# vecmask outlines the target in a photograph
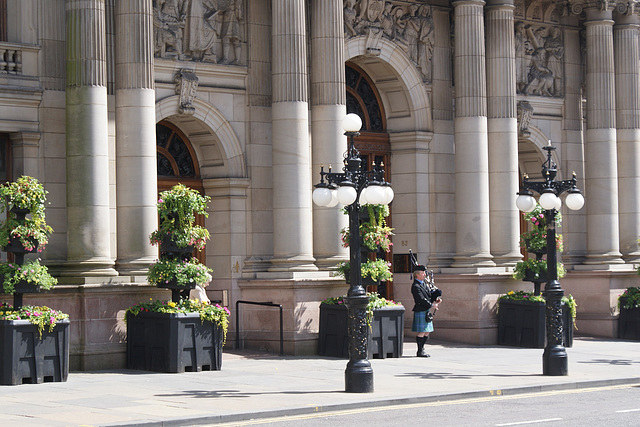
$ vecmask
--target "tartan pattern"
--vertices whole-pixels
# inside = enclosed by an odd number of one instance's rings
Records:
[[[426,317],[426,311],[418,311],[413,313],[414,314],[411,332],[434,332],[433,322],[427,322]]]

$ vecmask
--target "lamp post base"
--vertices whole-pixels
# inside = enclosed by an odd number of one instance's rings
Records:
[[[543,375],[552,376],[568,376],[568,357],[564,346],[554,346],[549,348],[545,348],[543,355]]]
[[[352,393],[371,393],[374,391],[373,378],[373,370],[368,360],[358,360],[354,363],[349,362],[345,371],[345,392]]]

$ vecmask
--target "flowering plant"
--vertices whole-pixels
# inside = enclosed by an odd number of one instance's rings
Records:
[[[386,252],[390,251],[393,244],[390,239],[393,234],[393,228],[388,227],[386,223],[385,217],[389,216],[389,209],[388,205],[372,205],[368,204],[367,206],[369,220],[360,224],[359,229],[362,244],[371,250],[376,250],[380,248]],[[349,247],[349,228],[343,228],[340,233],[343,247]]]
[[[179,286],[186,286],[191,283],[201,285],[203,285],[213,279],[210,273],[214,271],[201,263],[195,258],[191,258],[187,260],[179,259],[170,259],[166,258],[158,261],[150,266],[147,276],[148,282],[156,285],[170,283],[175,283]]]
[[[45,306],[23,306],[19,309],[15,309],[10,305],[4,302],[0,304],[0,320],[27,320],[38,327],[41,339],[45,326],[48,326],[48,331],[52,332],[57,322],[64,319],[68,319],[68,314],[57,311]]]
[[[14,182],[10,182],[0,185],[0,197],[4,198],[4,204],[0,208],[0,212],[14,208],[23,210],[27,210],[33,215],[44,217],[44,212],[47,192],[37,179],[29,176],[22,176]]]
[[[515,265],[512,277],[518,280],[523,280],[529,276],[538,279],[547,275],[547,261],[544,259],[529,259],[527,260],[519,262]],[[562,278],[566,276],[566,271],[562,263],[557,263],[558,278]],[[532,276],[528,275],[532,273]]]
[[[218,304],[212,305],[210,303],[192,299],[182,299],[177,302],[171,301],[150,300],[149,302],[136,304],[126,310],[126,314],[130,314],[136,316],[141,312],[172,313],[198,313],[202,322],[209,321],[217,324],[223,328],[223,345],[226,340],[226,336],[228,328],[230,312],[227,307],[223,307]]]
[[[23,176],[14,182],[10,182],[0,185],[0,196],[2,196],[2,203],[0,203],[0,212],[7,211],[7,217],[0,227],[0,247],[7,247],[12,239],[18,239],[26,251],[32,252],[36,250],[42,251],[48,242],[48,237],[54,230],[45,222],[45,207],[47,191],[36,179],[28,176]],[[19,216],[15,210],[23,211]],[[26,213],[30,213],[30,218],[26,218]]]
[[[623,308],[627,309],[640,308],[640,287],[628,287],[623,294],[619,295],[618,300],[618,309]]]
[[[211,197],[201,195],[196,190],[189,188],[182,184],[177,184],[169,190],[161,192],[157,205],[160,227],[150,235],[150,243],[157,246],[166,238],[170,239],[180,248],[191,246],[201,249],[205,246],[206,240],[210,238],[209,232],[203,227],[195,225],[195,215],[199,214],[208,217],[206,209]]]
[[[533,229],[521,234],[520,247],[524,248],[531,252],[546,252],[547,242],[546,219],[542,207],[537,203],[533,211],[529,212],[523,212],[523,216],[526,221],[534,226]],[[563,250],[563,240],[561,234],[556,234],[556,248],[559,252]],[[561,214],[557,211],[555,218],[556,226],[560,227],[562,220]]]
[[[57,279],[50,275],[46,266],[40,264],[40,259],[35,260],[30,260],[21,265],[9,262],[0,263],[0,273],[3,277],[3,291],[7,294],[13,294],[15,291],[15,287],[19,282],[24,281],[43,289],[48,290],[54,287],[57,283]]]

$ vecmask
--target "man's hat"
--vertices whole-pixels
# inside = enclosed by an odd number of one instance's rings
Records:
[[[426,267],[423,265],[416,265],[414,269],[414,271],[426,271]]]

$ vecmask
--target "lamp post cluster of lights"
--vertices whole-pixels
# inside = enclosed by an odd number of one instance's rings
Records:
[[[367,336],[366,309],[368,298],[362,284],[359,221],[360,206],[367,204],[388,204],[393,200],[394,194],[390,184],[384,180],[384,165],[373,163],[370,170],[366,170],[359,153],[355,146],[354,139],[358,135],[363,122],[357,114],[347,114],[343,122],[343,127],[348,138],[348,148],[344,155],[342,172],[332,172],[330,167],[327,173],[322,166],[320,173],[320,182],[312,193],[313,202],[320,206],[333,207],[339,204],[344,205],[349,215],[350,285],[347,295],[346,304],[348,311],[349,359],[345,372],[345,392],[373,392],[373,371],[367,356]]]
[[[522,187],[518,194],[516,201],[517,208],[524,212],[531,212],[536,208],[536,201],[531,190],[540,194],[538,203],[545,211],[545,218],[547,226],[547,281],[543,294],[546,301],[546,313],[545,317],[546,331],[546,343],[543,355],[543,375],[559,376],[568,374],[568,363],[566,350],[563,344],[563,324],[561,303],[564,292],[558,280],[555,217],[562,205],[562,201],[558,196],[564,192],[568,192],[564,202],[570,210],[580,210],[584,204],[584,197],[576,185],[577,181],[575,171],[571,179],[560,181],[555,180],[557,173],[557,166],[552,159],[552,153],[555,149],[550,140],[548,145],[542,148],[547,151],[547,159],[542,166],[542,173],[543,181],[530,181],[528,175],[524,176]]]

